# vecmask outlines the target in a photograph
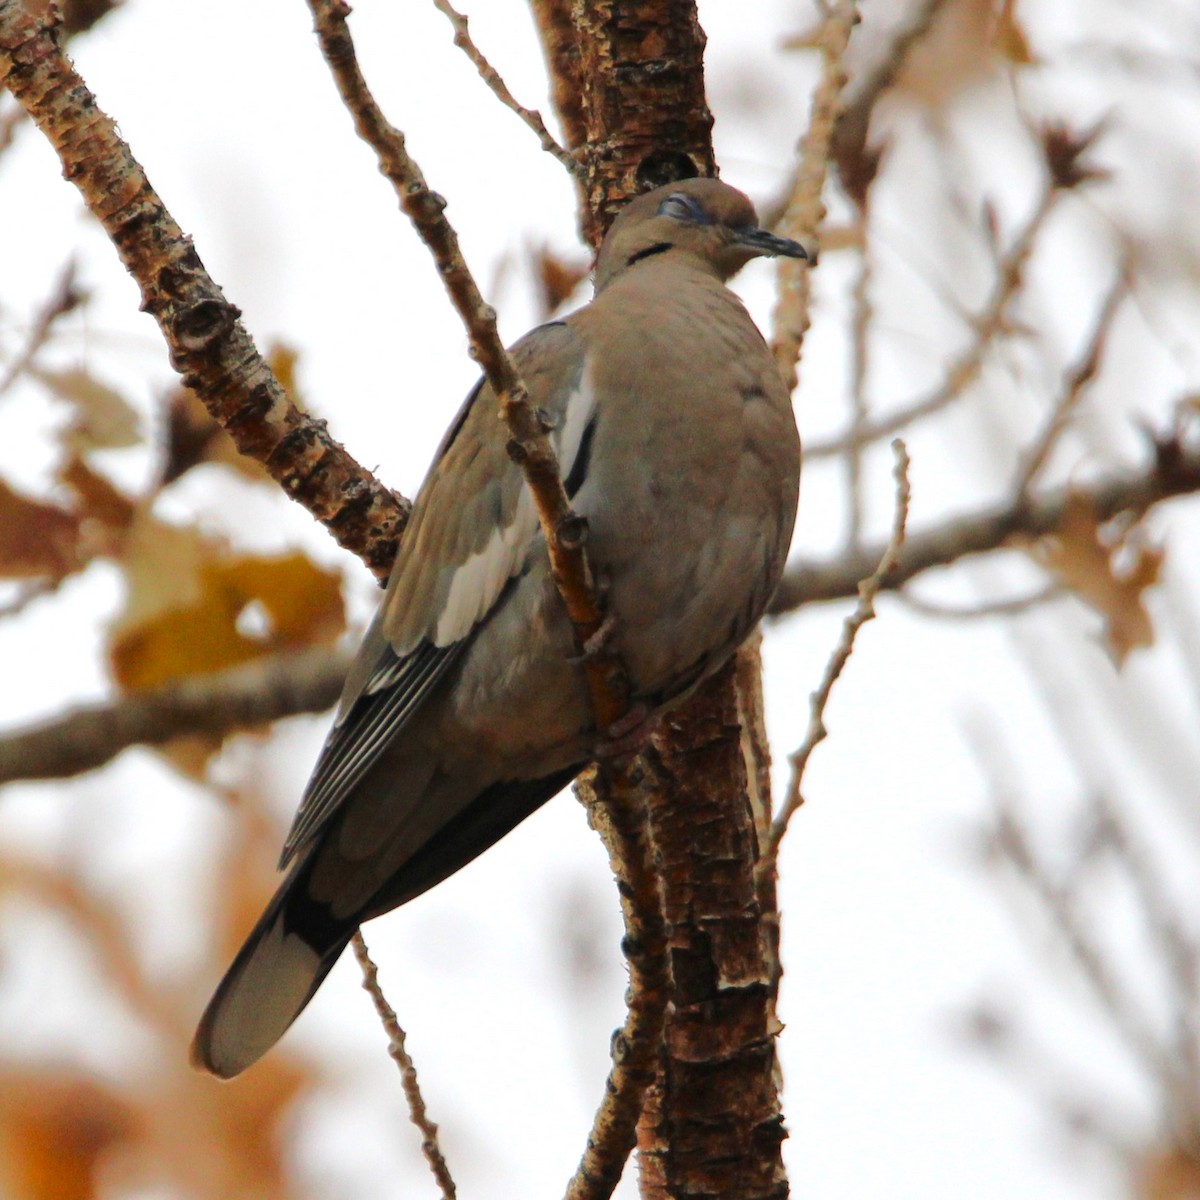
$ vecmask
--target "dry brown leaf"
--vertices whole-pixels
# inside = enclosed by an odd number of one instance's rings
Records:
[[[986,81],[996,69],[997,61],[1008,67],[1025,65],[1035,60],[1015,15],[1011,0],[1007,0],[1000,12],[996,14],[994,0],[950,0],[942,8],[927,34],[915,44],[899,72],[897,87],[933,109],[942,109],[963,92]]]
[[[1195,1157],[1180,1148],[1169,1147],[1158,1149],[1146,1159],[1137,1173],[1136,1194],[1142,1200],[1200,1200],[1200,1164]]]
[[[11,1067],[0,1069],[0,1194],[8,1200],[90,1200],[98,1194],[99,1171],[106,1153],[131,1136],[135,1123],[127,1102],[90,1078]]]
[[[1116,542],[1107,537],[1087,499],[1077,496],[1068,502],[1058,530],[1033,546],[1034,557],[1057,576],[1065,586],[1104,618],[1104,639],[1118,666],[1133,649],[1153,644],[1153,628],[1142,594],[1159,580],[1163,558],[1162,550],[1136,543],[1127,535]],[[1132,556],[1128,565],[1116,568],[1117,555]]]
[[[544,318],[548,317],[568,299],[582,280],[587,276],[589,269],[587,261],[581,258],[569,259],[555,254],[547,244],[533,249],[531,253],[536,280],[538,284],[540,312]]]
[[[190,388],[179,387],[167,398],[166,442],[161,478],[162,485],[173,482],[193,467],[206,462],[222,464],[257,482],[270,482],[270,478],[263,466],[255,460],[240,453],[231,438],[211,416],[200,400]]]
[[[0,578],[15,579],[45,578],[62,579],[80,566],[80,521],[77,515],[60,507],[39,501],[16,492],[0,479]]]
[[[91,468],[81,456],[73,455],[59,471],[59,480],[75,494],[77,515],[80,520],[83,536],[83,555],[89,558],[95,555],[115,555],[121,552],[125,535],[133,521],[137,510],[137,505],[108,479]]]
[[[1037,61],[1015,12],[1015,0],[1006,0],[998,17],[994,37],[994,41],[997,53],[1009,62],[1018,66],[1034,65]]]
[[[117,392],[81,368],[56,371],[35,367],[30,372],[55,395],[73,406],[74,414],[62,440],[70,452],[80,454],[97,449],[122,449],[140,444],[140,421],[134,408]]]
[[[160,479],[163,485],[171,483],[192,468],[202,463],[221,464],[256,482],[273,483],[262,464],[240,453],[229,435],[212,417],[202,402],[190,388],[179,386],[167,398],[166,444]],[[283,343],[272,343],[265,359],[293,404],[303,412],[306,406],[296,384],[296,368],[299,358],[298,351]]]

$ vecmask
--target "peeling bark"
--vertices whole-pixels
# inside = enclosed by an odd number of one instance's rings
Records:
[[[677,1200],[782,1198],[789,1192],[780,1154],[785,1133],[778,1095],[772,970],[764,952],[763,919],[752,873],[758,850],[758,830],[750,802],[735,683],[736,666],[731,662],[670,720],[654,742],[654,765],[661,784],[650,800],[651,823],[661,862],[666,925],[674,982],[673,1009],[668,1021],[658,1079],[650,1091],[639,1132],[642,1196]]]

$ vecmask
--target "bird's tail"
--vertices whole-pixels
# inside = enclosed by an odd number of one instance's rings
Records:
[[[334,921],[324,905],[315,904],[307,895],[305,862],[282,884],[225,975],[204,1012],[191,1047],[192,1064],[227,1080],[238,1075],[265,1054],[283,1035],[300,1014],[351,939],[358,924]]]

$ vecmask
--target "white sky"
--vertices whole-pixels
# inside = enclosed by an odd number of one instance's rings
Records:
[[[983,999],[1012,1004],[1088,1095],[1108,1095],[1138,1137],[1150,1097],[1086,997],[1046,972],[1053,941],[1018,922],[970,843],[988,809],[987,784],[964,730],[971,719],[1016,753],[1015,791],[1036,808],[1080,791],[1023,660],[1059,656],[1079,675],[1069,695],[1085,709],[1108,689],[1145,717],[1178,647],[1135,658],[1119,682],[1095,642],[1096,619],[1071,608],[1023,619],[1019,638],[1003,623],[931,623],[885,600],[836,692],[783,863],[786,1155],[795,1194],[812,1199],[1104,1200],[1123,1194],[1108,1165],[1069,1153],[1034,1098],[955,1037],[955,1014]],[[260,344],[279,337],[300,349],[303,393],[355,456],[409,496],[475,373],[431,265],[338,104],[300,3],[130,3],[74,48],[81,71]],[[609,1034],[622,1018],[617,909],[604,858],[575,802],[562,796],[459,876],[367,930],[464,1197],[555,1196],[577,1161],[604,1078]],[[352,19],[366,76],[438,192],[510,340],[537,319],[523,257],[531,244],[576,254],[572,189],[561,169],[486,92],[431,5],[363,0]],[[89,873],[147,912],[148,944],[169,970],[189,948],[188,905],[222,821],[212,801],[139,751],[73,785],[11,788],[0,805],[0,836],[90,862]],[[149,415],[172,380],[163,347],[108,245],[86,219],[45,143],[26,130],[0,164],[0,259],[6,322],[33,309],[71,253],[94,297],[83,330],[57,352],[107,375]],[[348,958],[326,984],[292,1036],[339,1059],[346,1085],[304,1115],[297,1161],[322,1196],[377,1200],[432,1194],[374,1016]],[[810,24],[807,7],[765,0],[702,4],[718,154],[725,178],[762,199],[782,184],[804,116],[813,60],[777,50],[781,38]],[[96,568],[17,622],[0,623],[0,662],[24,686],[0,689],[0,720],[11,726],[106,691],[95,631],[121,598],[113,575]],[[71,1054],[110,1070],[130,1051],[183,1055],[185,1047],[147,1047],[112,1014],[115,1042],[100,1045],[79,1018],[85,966],[44,956],[55,929],[25,926],[0,978],[0,1028],[22,1031],[14,1052]],[[878,299],[889,341],[873,385],[888,399],[914,394],[942,361],[945,318],[912,281],[929,261],[920,216],[883,198],[877,215],[899,290]],[[299,544],[347,571],[356,615],[372,603],[373,585],[300,510],[204,471],[174,489],[167,512],[200,513],[259,547]],[[1120,5],[1061,2],[1037,29],[1072,67],[1062,83],[1029,82],[1030,104],[1090,116],[1109,111],[1118,151],[1140,137],[1144,113],[1101,94],[1087,44],[1121,45]],[[771,628],[766,638],[768,714],[779,759],[803,736],[806,699],[836,638],[843,609],[828,606]],[[913,441],[916,524],[999,494],[993,445],[958,425],[959,444],[922,432]],[[1038,312],[1043,334],[1069,358],[1112,259],[1088,254],[1108,236],[1102,204],[1054,243],[1062,307]],[[836,331],[845,274],[830,258],[798,405],[804,435],[834,430],[843,416],[844,345]],[[979,120],[988,140],[971,142],[961,186],[985,180],[1009,235],[1034,195],[1011,129],[979,116],[985,98],[965,101],[954,121]],[[475,5],[471,30],[522,101],[548,111],[538,48],[523,5]],[[45,435],[62,413],[26,387],[0,404],[0,474],[34,488],[50,469]],[[236,746],[221,771],[268,769],[283,828],[326,724],[305,718],[280,729],[272,753]],[[1095,768],[1103,781],[1132,781],[1170,844],[1180,772],[1158,779],[1138,759],[1133,715],[1129,740]],[[832,478],[814,471],[803,489],[797,550],[833,547],[844,521]],[[1196,377],[1195,352],[1138,360],[1138,395],[1124,405],[1153,415]],[[962,602],[993,582],[1019,593],[1034,574],[987,568],[936,593]],[[1191,309],[1182,266],[1162,276],[1172,308],[1163,319],[1183,339]],[[888,522],[887,455],[870,456],[872,528]],[[1162,51],[1195,61],[1195,19],[1164,1],[1161,23],[1192,49]],[[769,319],[768,267],[741,285],[761,322]],[[907,150],[906,169],[930,174],[903,198],[940,188],[928,154]],[[1196,87],[1153,93],[1195,121]],[[149,462],[112,457],[112,470],[128,482],[148,477]],[[966,254],[958,274],[933,261],[940,283],[953,288],[980,266]],[[1160,536],[1186,537],[1183,506],[1154,524]],[[583,985],[571,970],[572,952],[596,957],[596,975]],[[998,424],[1030,411],[1010,381],[995,380],[1015,406]],[[1186,163],[1143,163],[1185,187]],[[1083,465],[1086,439],[1060,464],[1061,478]],[[1190,860],[1179,853],[1175,873],[1186,888]],[[1154,219],[1131,204],[1129,221]]]

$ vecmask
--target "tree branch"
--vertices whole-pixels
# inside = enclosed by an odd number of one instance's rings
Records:
[[[881,585],[882,590],[895,589],[928,569],[953,563],[964,557],[1001,549],[1014,539],[1037,539],[1060,528],[1069,503],[1083,501],[1101,522],[1126,513],[1138,516],[1165,500],[1200,491],[1200,449],[1186,447],[1177,435],[1155,444],[1156,459],[1152,468],[1142,474],[1114,474],[1087,486],[1068,486],[1028,499],[1017,498],[1005,504],[954,519],[925,532],[909,536],[895,566]],[[771,604],[770,613],[776,617],[810,603],[856,596],[859,581],[869,575],[885,549],[877,544],[824,563],[799,564],[787,572]]]
[[[903,432],[913,423],[940,411],[955,402],[979,376],[989,350],[1009,327],[1009,308],[1023,286],[1026,270],[1035,246],[1062,192],[1048,183],[1032,215],[998,262],[994,286],[982,309],[969,320],[972,332],[969,343],[947,364],[942,381],[927,393],[903,404],[892,412],[860,424],[847,433],[814,442],[804,447],[805,461],[841,455]]]
[[[126,696],[109,703],[77,708],[34,727],[0,737],[0,785],[14,781],[70,777],[102,766],[133,745],[161,745],[177,737],[199,734],[223,735],[292,715],[325,711],[337,700],[349,661],[341,652],[323,649],[283,654]]]
[[[0,78],[56,149],[68,179],[75,184],[93,215],[100,221],[142,293],[142,306],[158,323],[170,351],[172,365],[231,436],[240,451],[264,465],[273,478],[331,531],[341,546],[361,556],[378,575],[386,574],[394,557],[396,541],[407,516],[407,504],[376,481],[329,436],[324,423],[297,411],[263,360],[241,322],[239,310],[227,300],[205,270],[193,246],[166,209],[109,118],[59,48],[56,25],[18,0],[0,0]]]

